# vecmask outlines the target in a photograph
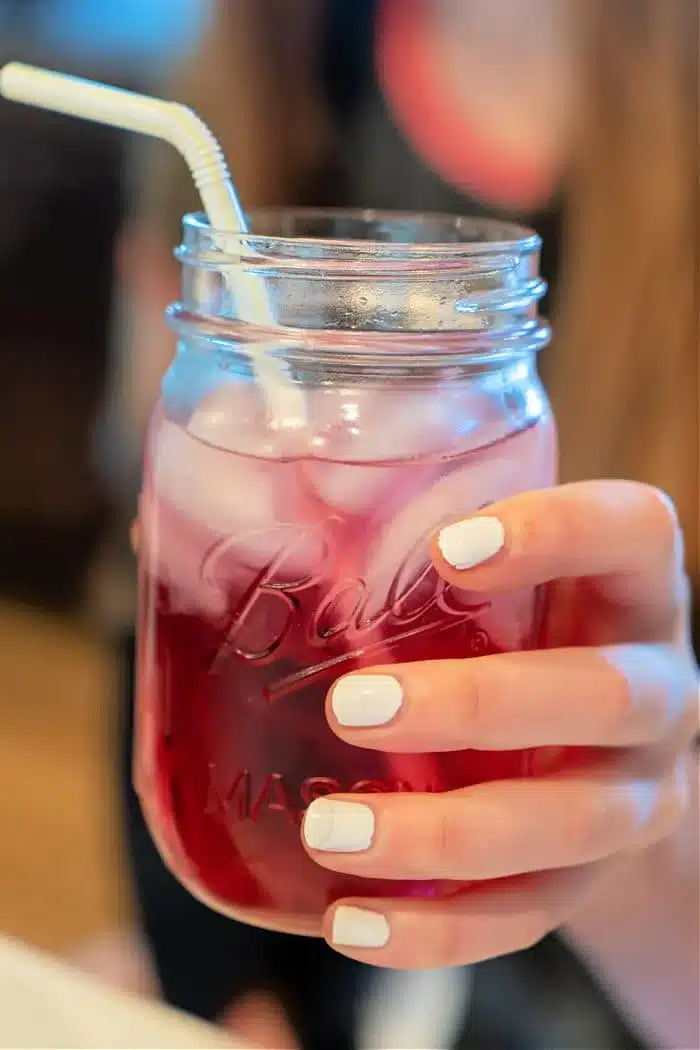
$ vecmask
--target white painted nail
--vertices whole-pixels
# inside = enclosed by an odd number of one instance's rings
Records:
[[[361,675],[357,674],[340,679],[334,687],[331,698],[332,709],[340,725],[347,727],[366,727],[379,726],[390,722],[401,707],[403,696],[401,685],[396,678],[388,675],[375,674]]]
[[[358,852],[366,850],[372,843],[375,825],[374,813],[369,806],[358,803],[322,798],[314,800],[306,811],[303,827],[303,832],[306,843],[311,849],[338,852]]]
[[[488,560],[503,548],[505,541],[505,531],[499,519],[494,517],[476,517],[455,523],[443,529],[438,536],[438,545],[443,558],[456,569],[461,570],[472,568]]]
[[[387,944],[390,934],[390,929],[387,919],[380,913],[354,907],[341,905],[336,910],[333,917],[332,930],[332,942],[336,945],[345,947],[370,949],[383,947]]]

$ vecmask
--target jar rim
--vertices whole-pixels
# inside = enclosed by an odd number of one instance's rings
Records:
[[[253,210],[248,215],[250,230],[243,234],[213,228],[203,212],[186,214],[182,220],[185,240],[206,238],[208,247],[237,255],[241,249],[257,254],[298,258],[309,254],[318,261],[341,255],[348,259],[376,255],[405,260],[467,260],[498,255],[528,255],[540,251],[542,238],[533,230],[514,221],[437,212],[419,212],[372,209],[267,207]],[[353,232],[373,233],[373,236],[352,236]],[[415,236],[409,238],[406,234],[412,230]],[[329,233],[321,235],[327,226]]]

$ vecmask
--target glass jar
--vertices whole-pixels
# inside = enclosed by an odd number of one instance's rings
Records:
[[[254,215],[246,237],[212,231],[200,215],[184,219],[182,299],[167,314],[180,342],[150,425],[141,505],[140,604],[136,782],[153,835],[173,872],[195,895],[226,914],[270,928],[318,935],[323,910],[342,895],[439,895],[454,892],[456,885],[359,879],[323,870],[306,855],[299,831],[304,809],[313,799],[333,792],[444,791],[491,779],[527,775],[530,756],[524,752],[393,755],[351,747],[333,735],[324,716],[325,695],[337,677],[360,667],[439,658],[474,657],[536,645],[539,598],[531,589],[484,597],[445,584],[430,563],[428,541],[438,527],[512,494],[554,483],[556,456],[554,422],[536,370],[536,353],[550,337],[536,310],[546,286],[538,276],[539,238],[522,228],[483,220],[397,214],[277,211]],[[290,427],[271,417],[250,361],[259,353],[274,354],[303,401],[305,420]],[[273,320],[264,328],[240,320],[232,288],[241,287],[240,276],[263,283]]]

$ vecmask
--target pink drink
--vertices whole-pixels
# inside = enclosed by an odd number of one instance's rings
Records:
[[[393,882],[352,878],[322,870],[307,857],[299,841],[303,809],[316,797],[333,792],[444,791],[488,780],[527,775],[530,755],[522,752],[389,755],[353,748],[334,737],[325,720],[326,693],[338,676],[361,667],[407,661],[476,656],[530,647],[536,642],[538,598],[532,591],[484,597],[444,585],[428,560],[428,538],[438,526],[513,493],[552,484],[555,466],[554,426],[535,380],[521,425],[511,428],[500,397],[485,394],[477,382],[421,396],[420,408],[401,392],[379,404],[361,390],[321,391],[311,403],[311,438],[304,453],[285,458],[264,429],[243,383],[217,390],[183,423],[170,422],[161,406],[153,419],[142,502],[142,584],[137,783],[152,830],[173,872],[197,895],[224,913],[273,928],[317,934],[325,907],[340,896],[441,895],[463,888],[453,884]]]
[[[452,883],[363,880],[325,872],[306,855],[299,832],[304,810],[315,797],[336,792],[444,791],[492,779],[528,775],[531,755],[522,752],[389,755],[355,748],[334,737],[325,719],[326,693],[339,676],[362,667],[429,659],[482,656],[536,645],[539,598],[532,590],[496,595],[468,594],[443,583],[429,561],[429,539],[437,528],[509,495],[554,483],[555,429],[536,370],[536,354],[550,336],[536,309],[545,286],[538,276],[539,237],[513,225],[458,217],[314,210],[253,215],[249,237],[212,230],[202,216],[185,216],[181,249],[182,301],[169,311],[179,350],[166,376],[149,435],[141,510],[141,598],[135,779],[150,827],[168,865],[192,892],[225,914],[271,928],[318,935],[327,904],[343,896],[445,895],[464,887]],[[251,357],[273,353],[302,396],[304,411],[294,419],[280,418],[255,380]],[[261,328],[240,319],[234,276],[246,270],[265,286],[272,323]]]

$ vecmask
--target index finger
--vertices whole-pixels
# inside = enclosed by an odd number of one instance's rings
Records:
[[[504,590],[564,579],[586,578],[593,593],[649,623],[662,624],[672,633],[687,598],[687,584],[683,570],[683,539],[672,502],[660,490],[633,482],[604,480],[577,483],[525,493],[489,506],[471,518],[447,526],[434,538],[432,552],[437,569],[447,581],[470,591]]]

